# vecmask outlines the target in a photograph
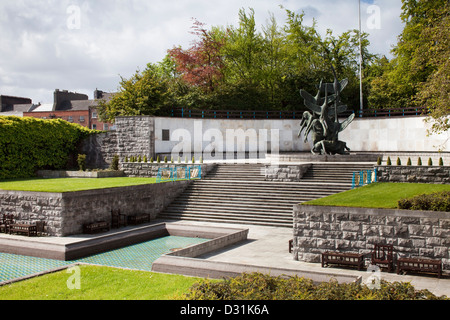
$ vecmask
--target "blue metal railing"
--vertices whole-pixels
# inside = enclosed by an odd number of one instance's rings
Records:
[[[356,187],[361,187],[361,186],[377,182],[377,170],[376,168],[373,170],[365,170],[354,172],[353,171],[352,186],[352,190]]]
[[[192,166],[185,166],[163,167],[158,169],[158,175],[157,173],[156,183],[168,181],[187,180],[197,179],[201,179],[202,176],[201,171],[201,165],[194,165]]]
[[[200,118],[207,119],[211,118],[216,119],[298,119],[304,113],[301,111],[284,111],[274,110],[270,111],[256,110],[214,110],[206,109],[202,110],[196,109],[176,108],[172,108],[170,112],[171,117],[192,118]],[[355,116],[367,118],[376,117],[400,117],[424,115],[428,114],[428,108],[417,108],[410,107],[406,108],[382,109],[373,109],[357,110]],[[344,118],[347,117],[351,114],[356,112],[352,110],[348,110],[340,115]]]

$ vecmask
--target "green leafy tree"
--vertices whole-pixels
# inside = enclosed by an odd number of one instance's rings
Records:
[[[401,18],[405,25],[403,32],[399,37],[397,46],[393,50],[394,58],[388,63],[382,62],[381,66],[384,72],[378,77],[374,77],[370,83],[369,104],[374,108],[427,107],[430,114],[429,120],[433,123],[431,131],[437,133],[445,131],[450,127],[448,116],[450,112],[448,92],[450,88],[448,77],[450,65],[449,63],[450,47],[448,30],[450,26],[449,19],[449,3],[445,0],[402,0],[403,4]]]
[[[168,101],[169,85],[168,80],[161,71],[161,68],[156,65],[149,63],[143,72],[137,71],[130,79],[121,78],[119,92],[108,102],[100,101],[99,106],[99,112],[100,118],[104,121],[114,122],[115,116],[150,115],[165,115],[169,106]]]

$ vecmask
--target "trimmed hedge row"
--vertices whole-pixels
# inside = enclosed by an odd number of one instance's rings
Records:
[[[5,117],[0,117],[0,179],[27,178],[35,175],[36,170],[43,169],[63,169],[67,164],[71,156],[76,150],[79,142],[84,138],[95,131],[89,129],[60,119],[46,120],[28,117],[23,117],[7,116]]]
[[[298,277],[285,278],[272,276],[259,273],[252,273],[221,281],[217,281],[203,280],[202,282],[194,284],[183,298],[189,300],[437,300],[447,299],[446,295],[439,297],[426,290],[416,290],[410,283],[396,282],[391,283],[381,280],[379,289],[372,289],[365,285],[354,283],[346,283],[340,284],[334,280],[315,285],[312,280]]]
[[[411,198],[403,199],[398,201],[398,205],[399,209],[416,210],[435,211],[450,212],[450,191],[443,191],[430,194],[424,194],[416,196]]]

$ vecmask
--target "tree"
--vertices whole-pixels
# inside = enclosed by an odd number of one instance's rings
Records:
[[[419,69],[427,69],[430,73],[426,80],[418,84],[417,89],[417,93],[413,102],[418,106],[427,108],[430,116],[427,121],[432,123],[430,133],[438,133],[447,131],[450,127],[450,93],[450,38],[449,33],[450,27],[449,4],[447,1],[446,4],[435,11],[435,17],[428,17],[424,28],[423,28],[419,37],[422,43],[417,49],[414,59],[411,64],[413,68]]]
[[[191,48],[184,50],[180,47],[172,48],[168,53],[175,65],[177,71],[183,80],[190,85],[200,87],[206,92],[213,92],[218,82],[223,78],[223,74],[222,70],[224,66],[221,50],[225,43],[225,35],[220,33],[218,29],[209,31],[205,28],[205,24],[195,20],[192,33],[201,39],[195,42]]]
[[[399,37],[397,46],[393,50],[394,57],[389,63],[383,65],[384,73],[378,78],[371,80],[369,101],[372,107],[377,108],[427,107],[430,115],[429,121],[434,122],[431,131],[437,133],[447,130],[450,125],[448,117],[450,113],[449,104],[449,47],[449,4],[447,0],[402,0],[403,4],[401,18],[405,25],[404,29]]]
[[[121,78],[119,92],[108,102],[100,101],[98,109],[100,118],[103,121],[114,122],[115,117],[120,116],[143,115],[165,115],[167,107],[171,107],[166,103],[168,102],[169,86],[168,80],[164,75],[160,66],[149,63],[146,68],[142,73],[138,71],[129,79]]]

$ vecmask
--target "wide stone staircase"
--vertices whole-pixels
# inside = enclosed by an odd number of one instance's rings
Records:
[[[268,226],[287,227],[292,227],[293,222],[292,213],[294,205],[306,201],[323,197],[351,189],[352,172],[368,166],[343,165],[329,164],[314,164],[301,182],[280,182],[264,181],[264,165],[258,164],[219,164],[204,179],[195,181],[174,201],[158,216],[163,219],[172,219],[247,224]]]
[[[329,182],[334,184],[339,183],[351,186],[352,182],[353,172],[363,170],[373,170],[374,164],[372,163],[343,163],[324,162],[320,163],[314,163],[311,167],[305,174],[301,180],[306,182],[310,181],[326,183]]]

